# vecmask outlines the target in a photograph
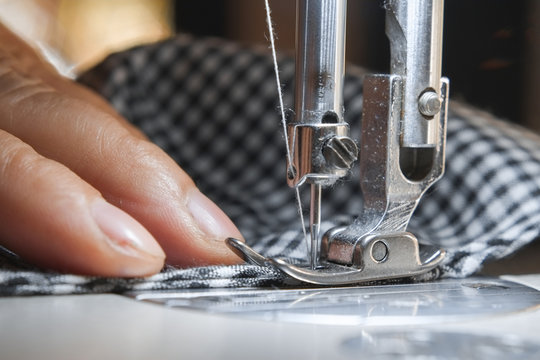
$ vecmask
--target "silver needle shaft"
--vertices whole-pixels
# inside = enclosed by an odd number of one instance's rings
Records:
[[[312,269],[316,269],[319,265],[320,247],[320,238],[321,216],[321,184],[311,184],[310,213],[310,226],[311,248],[311,257],[310,261]]]

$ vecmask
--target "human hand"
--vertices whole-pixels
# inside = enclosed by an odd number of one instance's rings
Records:
[[[227,237],[242,237],[236,227],[218,207],[198,191],[191,179],[162,151],[116,113],[96,94],[60,76],[17,37],[0,25],[0,244],[35,265],[66,272],[107,276],[143,276],[158,272],[162,268],[166,253],[167,263],[183,266],[236,263],[241,260],[227,249],[223,241]]]

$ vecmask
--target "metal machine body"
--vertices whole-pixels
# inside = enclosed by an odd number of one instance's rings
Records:
[[[296,266],[279,259],[266,259],[235,239],[229,239],[228,244],[247,260],[257,264],[274,266],[296,279],[320,285],[336,285],[415,276],[435,269],[444,256],[444,251],[430,246],[420,245],[414,235],[406,231],[409,220],[424,192],[443,175],[444,167],[448,88],[448,80],[441,77],[443,0],[385,0],[386,18],[386,32],[390,42],[391,54],[390,74],[368,75],[364,83],[362,134],[359,143],[350,137],[348,124],[343,119],[343,89],[345,62],[345,44],[346,0],[297,0],[297,17],[295,115],[288,123],[288,142],[293,155],[287,167],[287,181],[290,186],[297,187],[305,183],[311,185],[310,226],[310,266]],[[357,219],[349,226],[331,229],[325,235],[320,234],[321,191],[346,175],[357,160],[360,168],[360,182],[364,203]]]

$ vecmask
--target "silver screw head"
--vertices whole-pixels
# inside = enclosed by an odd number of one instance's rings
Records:
[[[386,259],[388,255],[388,248],[386,244],[382,241],[376,241],[372,246],[371,251],[371,255],[373,259],[377,262],[384,262]]]
[[[344,136],[334,136],[325,143],[322,150],[323,155],[327,163],[339,169],[350,169],[352,165],[358,158],[358,148],[355,142],[351,138]]]
[[[442,101],[437,93],[433,91],[426,91],[421,95],[418,103],[418,107],[421,114],[425,116],[432,117],[436,115],[440,110],[442,105]]]

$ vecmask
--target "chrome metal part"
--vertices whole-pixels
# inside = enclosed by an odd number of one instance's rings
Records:
[[[440,110],[437,146],[427,153],[429,158],[425,166],[416,165],[410,171],[402,160],[403,149],[400,145],[400,130],[402,95],[402,78],[395,75],[373,75],[366,78],[364,86],[364,109],[360,157],[360,180],[364,201],[363,211],[355,222],[347,227],[332,229],[323,237],[317,269],[295,266],[278,259],[269,259],[269,263],[292,277],[306,282],[323,285],[349,284],[375,280],[412,276],[426,272],[436,267],[444,257],[444,251],[428,246],[420,246],[415,236],[406,232],[409,220],[423,193],[442,176],[444,169],[444,154],[446,130],[447,93],[448,83],[443,79],[440,91],[443,103]],[[382,242],[386,248],[386,256],[382,259],[373,257],[373,246]]]
[[[311,265],[307,266],[293,265],[281,259],[267,258],[257,253],[247,245],[234,238],[227,238],[226,244],[241,256],[244,260],[255,265],[264,266],[273,266],[294,279],[313,284],[331,286],[350,284],[356,284],[382,280],[413,277],[427,272],[434,269],[440,262],[444,256],[444,251],[431,247],[419,248],[415,238],[411,234],[405,233],[400,235],[380,237],[373,237],[363,242],[365,247],[359,246],[354,248],[347,244],[343,247],[348,251],[356,251],[355,257],[355,266],[347,266],[336,262],[321,260],[315,270]],[[373,245],[382,241],[387,248],[387,256],[382,261],[373,258]]]
[[[344,136],[333,136],[325,143],[322,149],[322,152],[327,164],[339,169],[350,169],[355,161],[356,162],[358,158],[358,149],[356,144],[351,138]]]
[[[353,140],[349,138],[349,128],[343,119],[343,88],[345,61],[346,0],[297,0],[297,9],[295,95],[295,116],[288,123],[288,137],[293,155],[293,164],[287,164],[287,168],[295,168],[294,176],[288,176],[288,185],[297,186],[304,182],[321,184],[327,186],[331,185],[340,178],[346,175],[357,155],[357,147]],[[341,143],[343,147],[338,148]]]
[[[419,110],[424,116],[431,117],[435,116],[439,112],[442,105],[442,102],[437,93],[433,91],[427,91],[421,95],[418,104]]]
[[[443,175],[444,167],[444,156],[447,102],[447,81],[443,79],[441,91],[443,102],[440,111],[437,146],[429,154],[428,168],[415,169],[410,173],[405,173],[403,167],[399,128],[401,107],[402,79],[395,75],[374,75],[366,78],[364,88],[364,111],[360,157],[361,185],[364,201],[363,211],[356,221],[346,228],[333,229],[324,236],[322,244],[322,258],[327,261],[355,267],[366,271],[366,265],[371,264],[367,255],[375,242],[381,241],[386,245],[388,253],[387,258],[397,262],[395,267],[391,269],[382,263],[376,270],[389,277],[394,277],[398,274],[430,267],[437,264],[445,253],[435,249],[428,263],[417,262],[418,244],[414,235],[405,232],[410,218],[424,192]],[[421,177],[415,176],[415,171],[421,174]],[[399,252],[399,260],[393,257]]]
[[[391,75],[369,75],[364,82],[364,108],[360,149],[350,137],[348,125],[343,122],[343,82],[346,2],[342,0],[297,0],[297,38],[295,118],[288,123],[289,144],[293,154],[288,179],[289,186],[298,186],[306,182],[311,184],[310,230],[311,236],[310,267],[299,267],[278,259],[269,259],[264,264],[271,264],[294,278],[311,283],[325,285],[348,284],[376,280],[414,276],[431,270],[439,264],[444,256],[444,251],[428,246],[421,246],[414,235],[405,231],[411,216],[424,192],[443,175],[444,167],[448,81],[441,76],[443,0],[387,0],[383,2],[387,12],[386,29],[391,47]],[[357,220],[347,227],[329,230],[320,240],[320,194],[322,186],[328,186],[345,175],[358,157],[364,205]]]
[[[349,167],[335,166],[339,162],[327,154],[325,159],[324,151],[329,143],[336,137],[342,142],[348,140],[349,126],[345,123],[340,123],[336,124],[289,124],[288,129],[288,137],[291,142],[295,143],[290,145],[293,150],[293,164],[294,173],[287,177],[289,186],[293,187],[302,185],[304,183],[316,183],[326,186],[330,186],[339,179],[347,175]],[[347,144],[355,144],[349,148],[355,157],[357,153],[357,146],[351,138]]]
[[[346,0],[297,0],[296,67],[296,81],[295,102],[296,122],[304,124],[320,124],[326,113],[333,114],[338,122],[343,122],[343,97],[342,93],[343,85],[345,61]]]
[[[128,294],[138,300],[161,304],[169,307],[195,309],[211,313],[232,314],[236,317],[298,323],[345,325],[390,325],[394,326],[405,325],[415,326],[433,323],[448,323],[467,320],[476,320],[535,309],[540,305],[540,292],[532,288],[513,282],[496,278],[469,278],[467,279],[447,279],[430,282],[381,284],[369,286],[345,287],[281,289],[270,288],[264,289],[258,288],[184,289],[180,291],[144,291]]]
[[[225,241],[226,245],[237,255],[243,260],[251,264],[261,266],[268,266],[269,260],[265,257],[256,252],[250,247],[243,242],[237,239],[233,238],[227,238]]]
[[[321,246],[320,244],[321,216],[321,193],[322,189],[320,184],[311,184],[310,205],[310,226],[311,246],[310,253],[311,251],[310,264],[312,270],[316,270],[319,266],[319,262]]]
[[[418,103],[422,94],[427,91],[433,91],[438,92],[440,88],[441,70],[443,16],[444,0],[386,0],[384,4],[386,9],[386,32],[390,41],[391,61],[391,74],[401,76],[403,80],[403,117],[401,146],[414,148],[431,147],[436,146],[439,137],[438,132],[438,119],[431,121],[420,111]]]
[[[287,181],[292,188],[307,183],[311,184],[310,227],[311,244],[310,257],[311,268],[315,269],[319,266],[321,196],[322,186],[329,186],[346,175],[357,157],[358,149],[355,143],[349,136],[349,128],[343,119],[343,89],[345,58],[345,44],[346,0],[297,0],[296,67],[295,116],[289,120],[288,127],[289,148],[292,149],[292,164],[287,164]]]
[[[350,284],[389,279],[410,277],[422,274],[434,269],[444,257],[445,251],[432,247],[426,247],[420,253],[420,247],[415,237],[411,233],[387,234],[383,236],[366,236],[353,246],[345,241],[339,244],[343,246],[340,250],[353,251],[353,256],[350,264],[345,264],[340,254],[334,258],[326,257],[322,254],[320,264],[316,271],[304,267],[293,265],[279,259],[270,259],[271,264],[290,276],[308,283],[323,285],[331,285]],[[326,236],[323,241],[330,242],[330,251],[336,252],[335,238],[329,239]],[[376,258],[374,254],[381,254],[383,248],[384,257]]]

